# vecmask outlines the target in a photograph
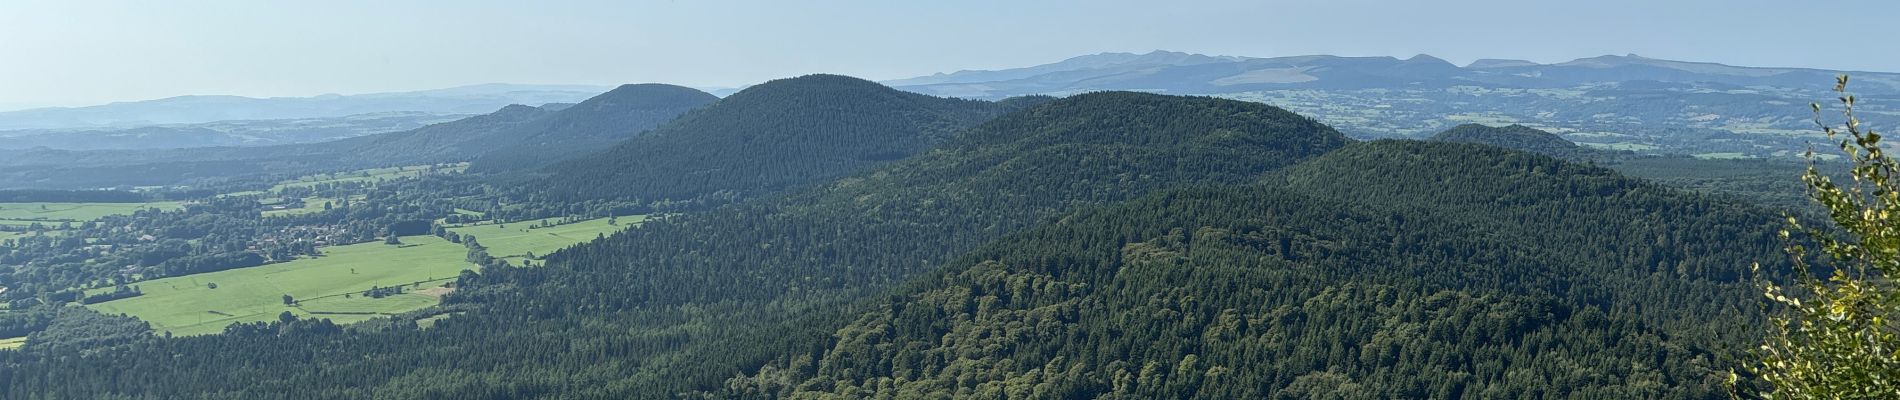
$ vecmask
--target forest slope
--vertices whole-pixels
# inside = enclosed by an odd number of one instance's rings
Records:
[[[600,153],[560,163],[545,169],[547,179],[539,184],[540,191],[565,201],[609,198],[635,200],[687,200],[715,194],[728,198],[828,181],[861,170],[911,156],[944,141],[955,133],[1032,103],[1028,101],[994,102],[941,98],[900,91],[860,79],[834,75],[813,75],[772,81],[743,90],[643,136],[619,144]]]
[[[1503,397],[1720,398],[1723,380],[1752,322],[1752,288],[1738,279],[1748,262],[1775,260],[1772,217],[1758,209],[1664,189],[1604,170],[1491,147],[1425,142],[1380,142],[1352,146],[1287,170],[1262,186],[1184,189],[1072,214],[1055,223],[996,241],[862,312],[832,333],[825,346],[783,354],[747,376],[731,379],[716,397],[824,396],[1122,398],[1309,398],[1498,398]]]

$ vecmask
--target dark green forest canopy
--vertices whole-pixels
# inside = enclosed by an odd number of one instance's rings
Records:
[[[1582,148],[1570,141],[1551,133],[1522,125],[1513,125],[1498,127],[1476,124],[1462,124],[1435,135],[1431,139],[1437,141],[1484,144],[1526,151],[1561,158],[1574,159],[1591,151]]]
[[[1437,134],[1430,140],[1448,142],[1483,144],[1537,153],[1576,162],[1585,162],[1608,167],[1624,174],[1654,181],[1672,187],[1742,199],[1766,206],[1803,213],[1815,211],[1799,178],[1808,165],[1800,162],[1775,159],[1703,159],[1680,155],[1641,155],[1630,152],[1581,147],[1557,135],[1521,125],[1495,127],[1476,124],[1464,124]],[[1845,164],[1836,162],[1821,162],[1815,166],[1831,176],[1845,177]]]
[[[593,152],[647,132],[688,112],[718,101],[717,97],[696,89],[667,84],[629,84],[559,110],[505,136],[508,143],[486,149],[474,156],[470,171],[481,172],[525,171]]]
[[[1599,397],[1610,398],[1721,398],[1725,374],[1746,341],[1733,336],[1756,323],[1752,287],[1738,279],[1748,262],[1774,259],[1773,218],[1759,209],[1663,189],[1604,170],[1491,147],[1421,142],[1379,142],[1352,146],[1287,170],[1284,177],[1260,186],[1176,190],[1066,216],[1059,222],[994,242],[850,319],[818,349],[784,353],[756,372],[730,380],[716,397],[800,396],[827,392],[847,397],[939,395],[1023,398],[1264,398],[1276,393],[1290,397],[1401,398]]]
[[[742,165],[754,169],[805,167],[751,183],[782,182],[791,192],[649,221],[639,228],[548,256],[545,267],[496,269],[464,275],[440,312],[459,312],[422,330],[409,318],[343,330],[322,321],[242,325],[217,336],[131,340],[110,329],[110,348],[83,355],[52,348],[0,353],[0,395],[9,398],[720,398],[829,393],[858,398],[880,393],[1150,398],[1367,397],[1720,397],[1720,380],[1760,320],[1742,272],[1750,262],[1778,260],[1774,212],[1626,178],[1615,171],[1492,146],[1407,140],[1356,143],[1315,121],[1268,105],[1206,98],[1106,91],[1064,98],[963,104],[953,115],[969,117],[1021,108],[955,134],[824,149],[810,143],[876,132],[843,130],[796,137],[812,160],[855,161]],[[670,182],[660,187],[682,197],[742,188],[721,183]],[[711,130],[767,144],[791,132],[763,129]],[[872,89],[838,76],[800,81],[857,94]],[[968,122],[936,114],[887,122],[921,137],[919,121]],[[738,94],[635,141],[656,143],[693,116],[712,112]],[[862,159],[887,148],[910,148],[902,160]],[[607,196],[657,196],[661,189],[639,188]],[[752,157],[787,157],[775,147],[757,146]],[[885,101],[943,101],[900,94]],[[685,146],[682,154],[714,154]]]
[[[330,334],[301,322],[281,326],[277,335],[259,336],[249,328],[221,336],[155,341],[121,352],[89,358],[45,357],[37,353],[0,354],[0,361],[34,374],[5,376],[13,393],[59,393],[88,398],[113,393],[181,397],[282,393],[319,397],[467,395],[525,397],[547,394],[661,397],[687,390],[715,388],[725,378],[753,369],[781,349],[807,344],[838,326],[824,317],[989,241],[1084,206],[1121,201],[1170,187],[1246,183],[1264,173],[1345,145],[1346,137],[1308,118],[1257,103],[1133,93],[1095,93],[1050,102],[996,119],[911,159],[791,194],[650,222],[636,230],[550,256],[548,267],[493,270],[465,277],[446,309],[468,311],[422,331],[396,324],[376,333]],[[140,362],[164,367],[123,370],[109,365]],[[114,382],[168,382],[164,385],[99,383]],[[326,365],[322,372],[300,369],[306,365]]]

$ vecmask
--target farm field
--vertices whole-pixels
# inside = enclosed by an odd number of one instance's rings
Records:
[[[324,203],[336,204],[341,203],[340,199],[333,197],[308,197],[303,199],[303,207],[295,208],[275,209],[263,211],[261,214],[265,216],[284,216],[299,215],[319,212],[324,210]],[[349,196],[352,201],[360,200],[366,197],[361,195]]]
[[[106,314],[129,314],[151,323],[155,331],[183,335],[214,334],[230,323],[274,320],[285,310],[304,318],[328,318],[341,324],[424,308],[438,303],[435,297],[419,293],[442,285],[473,265],[465,262],[466,250],[462,245],[427,235],[402,237],[403,245],[397,246],[375,242],[323,248],[324,256],[255,267],[175,277],[134,283],[144,295],[87,306]],[[379,299],[363,297],[361,293],[371,288],[405,285],[404,293]],[[285,305],[281,297],[288,294],[299,302],[296,306]],[[89,292],[95,293],[111,290],[103,287]]]
[[[289,187],[310,187],[327,183],[370,182],[406,178],[412,178],[432,174],[459,173],[467,169],[467,163],[456,163],[427,166],[412,166],[392,167],[305,176],[273,186],[269,191],[273,193]]]
[[[148,208],[158,208],[170,210],[182,208],[184,202],[170,202],[126,203],[52,203],[40,202],[18,203],[0,203],[0,224],[25,225],[35,222],[80,222],[93,220],[109,215],[130,214],[138,210]]]
[[[487,224],[449,228],[453,232],[463,235],[473,235],[481,245],[485,246],[491,256],[518,263],[526,258],[527,253],[532,252],[538,256],[573,245],[590,241],[603,234],[611,234],[632,226],[636,226],[645,220],[647,215],[617,217],[618,225],[610,225],[608,217],[549,227],[529,228],[536,221],[524,221],[502,224]]]
[[[0,351],[17,349],[25,344],[27,337],[16,337],[14,338],[10,338],[0,339]]]
[[[22,232],[0,231],[0,242],[20,237],[24,237],[34,235],[30,232]]]

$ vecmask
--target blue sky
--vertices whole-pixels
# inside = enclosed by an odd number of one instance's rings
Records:
[[[164,1],[18,0],[0,2],[0,109],[146,99],[188,94],[286,96],[426,89],[487,82],[604,84],[660,82],[702,86],[739,86],[773,78],[824,71],[885,80],[959,69],[994,69],[1046,63],[1081,54],[1162,49],[1222,55],[1269,56],[1315,54],[1408,56],[1425,52],[1460,64],[1479,58],[1519,58],[1547,63],[1597,55],[1633,53],[1651,57],[1760,66],[1793,66],[1900,72],[1900,49],[1892,33],[1900,2],[1720,0],[1646,1],[1117,1],[517,1]],[[1854,29],[1839,21],[1854,17],[1873,22]]]

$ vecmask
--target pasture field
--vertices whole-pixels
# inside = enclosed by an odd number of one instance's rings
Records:
[[[0,242],[20,237],[24,237],[34,235],[30,232],[22,232],[0,231]]]
[[[60,222],[80,222],[94,220],[110,215],[130,214],[138,210],[149,208],[157,208],[169,210],[181,209],[185,203],[176,201],[169,202],[125,203],[56,203],[40,202],[18,203],[0,203],[0,219],[11,225],[25,225],[36,222],[56,224]]]
[[[308,197],[303,199],[303,206],[299,208],[291,208],[271,210],[268,209],[260,213],[264,216],[287,216],[307,214],[323,211],[324,203],[340,204],[341,200],[335,197]],[[349,196],[352,201],[358,201],[367,197],[359,194],[354,196]]]
[[[503,224],[488,224],[456,227],[448,229],[462,235],[474,235],[479,243],[488,249],[489,255],[516,263],[527,258],[527,253],[532,252],[538,257],[572,245],[591,241],[603,234],[611,234],[646,221],[647,215],[617,217],[618,225],[610,225],[606,217],[550,227],[530,228],[536,221],[522,221]]]
[[[437,304],[437,298],[416,292],[446,284],[463,270],[476,267],[466,262],[466,248],[431,235],[401,237],[402,246],[374,242],[322,248],[324,256],[254,267],[159,279],[134,283],[144,295],[87,306],[106,314],[129,314],[151,323],[155,331],[183,335],[215,334],[231,323],[275,320],[285,310],[304,318],[328,318],[339,323],[355,322],[384,315],[412,311]],[[405,293],[378,299],[361,296],[369,288],[403,285]],[[288,294],[298,301],[297,306],[285,305],[281,298]],[[88,294],[112,290],[111,287],[91,290]]]
[[[410,166],[379,168],[363,170],[305,176],[275,185],[268,191],[273,193],[289,187],[309,187],[327,183],[372,182],[405,178],[412,178],[432,174],[459,173],[467,169],[467,163],[454,163],[429,166]]]
[[[249,191],[245,191],[226,193],[217,195],[217,197],[230,197],[253,196],[269,196],[268,192],[260,190],[253,190]]]
[[[1750,158],[1747,154],[1736,152],[1718,152],[1716,153],[1704,153],[1694,154],[1694,157],[1702,159],[1741,159]]]
[[[25,344],[27,337],[17,337],[15,338],[10,338],[0,339],[0,351],[17,349]]]

